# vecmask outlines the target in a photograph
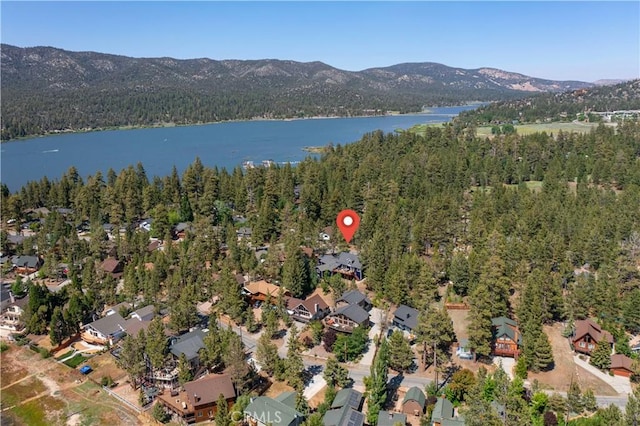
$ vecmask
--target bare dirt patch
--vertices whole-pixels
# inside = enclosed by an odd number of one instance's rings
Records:
[[[270,397],[274,398],[284,392],[293,391],[294,389],[290,386],[285,383],[285,382],[274,381],[272,384],[265,393],[264,396]]]
[[[467,330],[468,326],[468,310],[446,310],[453,323],[453,327],[458,341],[468,338],[468,334]]]
[[[92,382],[75,370],[58,363],[52,358],[44,359],[38,354],[25,347],[12,346],[2,354],[3,387],[1,396],[3,408],[14,407],[3,412],[2,424],[18,424],[39,425],[66,424],[70,418],[72,424],[106,424],[120,424],[135,425],[140,423],[135,412],[104,392],[100,386]],[[11,374],[4,376],[5,371]]]
[[[314,409],[316,408],[324,401],[327,388],[327,386],[325,386],[308,401],[310,407]]]
[[[529,373],[528,380],[532,382],[537,379],[543,389],[544,388],[559,391],[567,391],[572,381],[577,381],[583,391],[587,389],[591,389],[598,395],[606,395],[613,396],[618,394],[612,387],[589,372],[576,365],[573,359],[573,354],[568,339],[562,336],[562,324],[555,324],[552,326],[544,326],[544,331],[548,336],[553,349],[554,361],[554,369],[549,371],[536,373]]]

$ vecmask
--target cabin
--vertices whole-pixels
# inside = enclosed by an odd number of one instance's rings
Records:
[[[611,356],[610,371],[614,375],[624,377],[630,377],[634,374],[633,365],[633,360],[627,356],[622,354],[615,354]]]
[[[369,313],[358,305],[349,305],[339,308],[328,316],[325,320],[326,325],[339,331],[351,334],[356,327],[368,327],[370,324]]]
[[[283,292],[283,296],[288,297],[290,296],[290,292],[283,287],[269,283],[264,280],[248,282],[243,289],[243,294],[248,298],[251,305],[258,301],[263,302],[268,301],[275,303],[278,298],[281,291]]]
[[[330,408],[325,414],[323,418],[323,426],[363,426],[364,422],[364,415],[361,411],[363,400],[363,394],[351,388],[345,388],[338,391]]]
[[[326,254],[320,257],[316,270],[319,276],[329,276],[335,274],[340,274],[343,278],[348,279],[362,280],[364,277],[363,268],[360,260],[358,256],[354,254],[345,252],[342,252],[337,255],[330,254]]]
[[[425,395],[420,388],[414,386],[409,389],[405,395],[402,404],[402,412],[408,415],[419,416],[423,415],[426,404],[426,399]]]
[[[330,313],[330,308],[326,301],[318,294],[316,294],[304,300],[291,297],[287,303],[287,313],[294,319],[303,322],[309,322],[315,320],[321,320]]]
[[[590,355],[596,348],[599,342],[604,340],[612,349],[614,341],[613,336],[607,331],[602,329],[598,324],[588,318],[587,320],[580,320],[575,322],[575,330],[571,339],[574,351],[588,355]]]
[[[124,267],[122,262],[112,257],[109,257],[103,261],[100,268],[105,273],[111,275],[113,278],[118,279],[122,276]]]
[[[336,300],[336,308],[339,308],[351,305],[357,305],[367,311],[371,309],[373,305],[369,298],[364,294],[358,290],[351,290],[344,292],[340,298]]]
[[[13,256],[11,259],[12,264],[16,272],[16,273],[26,275],[34,273],[40,270],[43,264],[43,260],[37,256]]]
[[[419,313],[417,309],[415,309],[403,304],[400,304],[394,313],[393,322],[392,320],[393,325],[401,330],[408,331],[412,332],[416,330],[418,322],[418,317]]]
[[[463,416],[457,416],[452,403],[442,395],[437,400],[432,412],[430,426],[464,426],[465,422]]]
[[[522,336],[515,321],[505,317],[492,318],[492,339],[491,354],[495,356],[502,356],[518,358],[520,352],[519,348],[522,343]]]
[[[245,422],[250,426],[300,426],[304,421],[306,416],[295,409],[296,396],[296,392],[292,391],[283,393],[274,398],[260,396],[253,398],[248,406],[245,408],[244,413]]]
[[[197,423],[214,420],[217,409],[217,402],[221,393],[227,403],[228,410],[230,410],[236,398],[236,391],[229,375],[223,374],[210,374],[200,379],[184,383],[182,391],[164,392],[158,396],[157,401],[164,407],[166,411],[176,416],[186,423]]]
[[[245,239],[250,239],[252,236],[252,228],[248,227],[240,227],[236,232],[236,233],[238,240]]]

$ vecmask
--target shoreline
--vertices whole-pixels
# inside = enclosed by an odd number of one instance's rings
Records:
[[[179,127],[200,126],[241,122],[279,122],[309,120],[337,119],[346,118],[363,118],[386,117],[425,115],[443,115],[434,112],[432,108],[449,108],[462,107],[476,105],[474,101],[459,105],[436,107],[428,107],[419,112],[374,114],[362,115],[338,116],[319,116],[288,118],[259,118],[226,120],[201,123],[189,123],[185,124],[167,123],[159,123],[151,125],[136,125],[120,126],[102,127],[87,129],[72,129],[61,131],[50,132],[36,135],[32,135],[0,141],[0,144],[25,141],[53,136],[109,131],[135,130]]]

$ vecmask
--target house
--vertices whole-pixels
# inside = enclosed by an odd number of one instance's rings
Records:
[[[179,392],[165,392],[159,395],[157,399],[158,403],[163,405],[165,409],[180,418],[186,423],[196,423],[213,420],[217,411],[217,402],[221,393],[227,403],[227,408],[231,409],[236,397],[236,391],[229,375],[223,374],[210,374],[200,379],[188,382],[183,385],[183,390]]]
[[[414,386],[409,389],[405,395],[402,404],[402,412],[408,415],[421,416],[424,412],[426,402],[426,398],[424,394],[420,388]]]
[[[9,336],[11,334],[17,334],[22,333],[25,329],[24,313],[28,304],[29,298],[28,293],[25,297],[18,298],[13,295],[12,292],[3,288],[3,303],[8,295],[8,303],[5,303],[0,314],[0,337],[4,338]]]
[[[344,293],[340,298],[336,300],[336,308],[351,305],[357,305],[364,309],[364,310],[368,311],[372,308],[372,304],[368,297],[364,294],[358,290],[349,290]]]
[[[379,411],[378,417],[377,426],[394,426],[398,424],[405,425],[407,424],[407,419],[406,414],[402,413],[395,413],[388,411]]]
[[[104,260],[100,266],[100,269],[106,273],[106,274],[110,274],[113,278],[118,279],[122,276],[124,268],[122,262],[112,257],[108,257],[108,258]]]
[[[354,254],[345,252],[341,252],[337,256],[332,254],[326,254],[320,257],[316,270],[320,276],[331,275],[338,273],[343,277],[347,279],[351,279],[362,280],[364,277],[362,265],[358,256]]]
[[[38,271],[41,267],[43,265],[43,261],[37,256],[13,256],[11,259],[12,264],[18,274],[31,274]]]
[[[339,308],[328,316],[325,322],[327,325],[339,331],[350,333],[357,327],[368,327],[370,322],[369,319],[369,313],[358,305],[349,305]]]
[[[251,238],[252,234],[252,228],[248,227],[240,227],[236,232],[237,237],[238,239]]]
[[[207,334],[207,333],[200,329],[196,329],[194,330],[171,339],[169,347],[169,351],[175,358],[177,361],[183,353],[193,369],[199,367],[199,351],[205,347],[204,340]]]
[[[253,399],[244,411],[245,422],[250,426],[299,426],[304,422],[305,416],[295,409],[295,403],[296,393],[292,391],[290,392],[285,392],[274,398],[259,396]]]
[[[151,321],[155,315],[155,309],[154,305],[148,305],[135,311],[130,314],[131,318],[134,318],[139,320],[140,321]]]
[[[117,313],[121,315],[126,316],[128,312],[130,312],[132,306],[130,303],[126,302],[121,302],[109,308],[104,311],[104,316],[106,316],[111,315]]]
[[[453,405],[450,401],[443,396],[438,398],[431,415],[431,426],[464,426],[465,422],[463,416],[456,416]]]
[[[632,352],[638,354],[640,354],[640,335],[636,336],[629,341],[629,345]]]
[[[186,222],[181,222],[177,224],[176,224],[173,230],[173,234],[175,239],[184,239],[185,237],[187,232],[192,232],[193,228],[191,224]]]
[[[416,330],[418,322],[418,318],[419,312],[415,309],[403,304],[402,304],[395,310],[393,321],[393,325],[402,330],[407,331],[412,331]]]
[[[345,388],[338,391],[331,406],[331,409],[326,412],[323,421],[323,426],[363,426],[364,422],[364,415],[361,411],[363,400],[363,394],[357,391],[349,388]]]
[[[519,355],[519,348],[522,343],[522,336],[515,321],[505,317],[492,318],[492,355],[497,356],[505,356],[517,358]]]
[[[116,312],[81,327],[81,339],[90,344],[108,345],[112,345],[122,338],[126,335],[126,321],[120,314]]]
[[[150,232],[151,231],[153,219],[151,218],[145,218],[147,219],[143,219],[139,224],[139,228],[148,232]]]
[[[291,297],[287,303],[287,313],[294,319],[304,322],[308,322],[314,320],[320,320],[330,313],[330,307],[319,294],[316,294],[304,300]]]
[[[594,351],[598,343],[604,340],[612,347],[614,342],[613,336],[608,331],[604,330],[597,324],[593,321],[589,319],[575,322],[575,330],[571,339],[574,351],[589,355]]]
[[[283,291],[283,295],[286,297],[290,296],[290,292],[283,287],[269,283],[263,279],[259,281],[250,282],[244,286],[243,293],[250,299],[250,303],[252,304],[258,301],[263,302],[270,301],[275,303],[281,291]]]
[[[634,374],[633,365],[633,360],[627,356],[622,354],[615,354],[611,356],[610,372],[614,375],[625,377],[630,377]]]

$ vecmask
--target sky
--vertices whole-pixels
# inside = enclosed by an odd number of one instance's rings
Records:
[[[583,1],[555,2],[492,1],[452,2],[417,1],[335,1],[228,2],[210,1],[183,2],[165,1],[119,2],[76,1],[14,2],[2,0],[0,4],[1,42],[22,47],[49,46],[75,51],[91,51],[137,57],[155,57],[229,59],[279,59],[305,62],[320,61],[340,69],[354,71],[409,62],[434,62],[467,69],[490,67],[546,79],[593,81],[600,79],[631,79],[640,77],[640,1],[607,2]]]

